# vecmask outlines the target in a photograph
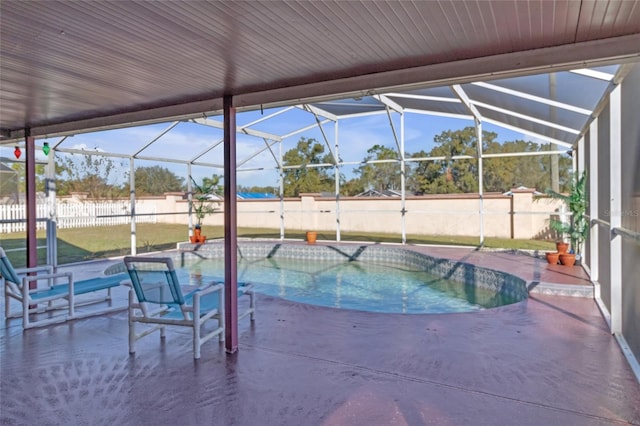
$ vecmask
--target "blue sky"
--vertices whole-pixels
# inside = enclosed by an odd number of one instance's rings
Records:
[[[395,148],[395,141],[386,113],[361,117],[340,119],[338,130],[340,157],[347,162],[359,162],[366,156],[367,149],[376,144]],[[99,132],[80,134],[67,138],[62,146],[68,148],[109,151],[126,154],[132,154],[157,137],[172,124],[168,122]],[[143,152],[144,156],[171,158],[187,160],[202,152],[208,147],[222,139],[222,130],[194,123],[180,123]],[[447,117],[408,113],[405,117],[405,151],[411,153],[421,150],[429,151],[434,145],[433,138],[443,131],[460,129],[473,125],[473,121]],[[240,170],[262,168],[266,170],[238,171],[238,184],[246,186],[278,186],[278,178],[271,153],[266,150],[239,167]],[[250,127],[254,129],[278,135],[284,135],[315,123],[314,115],[298,110],[293,110]],[[237,139],[237,158],[240,163],[257,151],[265,147],[264,139],[238,134]],[[283,153],[295,146],[301,137],[313,138],[320,142],[324,141],[323,133],[316,127],[283,140]],[[531,140],[528,136],[489,124],[484,124],[482,129],[497,132],[499,141],[520,139]],[[239,127],[272,113],[277,110],[254,111],[239,113],[236,120]],[[136,160],[136,166],[163,165],[178,175],[186,177],[187,167],[180,164]],[[202,157],[202,161],[221,165],[223,148],[220,143],[215,149]],[[194,166],[192,172],[196,179],[213,174],[223,175],[223,169]],[[330,146],[334,147],[335,132],[333,124],[327,124],[323,127]],[[13,146],[0,146],[0,157],[13,158]],[[356,166],[345,166],[341,171],[348,178],[353,177],[352,171]],[[38,139],[37,145],[47,140],[52,146],[59,142],[59,138]],[[399,137],[399,116],[394,113],[394,124]],[[125,160],[119,161],[124,164],[121,176],[129,169]],[[279,155],[279,148],[276,143],[272,148],[275,155]],[[38,158],[44,158],[39,151]],[[221,117],[213,117],[220,122]]]

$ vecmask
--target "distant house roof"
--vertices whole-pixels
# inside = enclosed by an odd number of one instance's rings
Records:
[[[17,175],[18,173],[18,172],[5,164],[0,162],[0,173],[5,174]]]
[[[356,197],[401,197],[401,192],[394,190],[383,190],[379,191],[374,189],[370,189],[356,195]],[[412,192],[406,190],[405,195],[409,196],[414,195]]]
[[[538,191],[534,189],[536,188],[528,188],[524,186],[520,186],[516,188],[512,188],[511,190],[504,193],[502,194],[505,195],[510,196],[514,194],[514,193],[518,193],[529,192],[534,194],[535,195],[542,195],[544,194]]]
[[[269,193],[247,192],[238,192],[237,195],[238,199],[270,199],[277,198],[277,196],[273,194]]]

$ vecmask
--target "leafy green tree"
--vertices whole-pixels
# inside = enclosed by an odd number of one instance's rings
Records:
[[[535,188],[542,191],[552,186],[551,181],[551,156],[547,155],[534,156],[503,157],[483,159],[483,167],[484,189],[488,192],[504,192],[512,188],[523,186],[530,188]],[[492,142],[484,146],[485,153],[543,152],[549,145],[542,145],[529,141],[518,140],[502,143]],[[566,190],[571,180],[570,175],[572,164],[571,158],[563,155],[559,160],[560,189]]]
[[[135,169],[135,186],[137,195],[161,195],[167,192],[176,192],[185,191],[184,178],[179,177],[165,167],[157,166],[151,166],[149,167],[139,167]]]
[[[68,195],[74,192],[88,192],[88,198],[113,198],[126,196],[128,192],[128,169],[125,164],[124,160],[116,161],[109,157],[95,154],[61,156],[56,153],[56,173],[58,177],[57,186],[57,194],[62,195]]]
[[[354,173],[359,176],[362,187],[368,189],[375,189],[380,191],[387,190],[399,190],[401,185],[401,171],[399,161],[376,163],[365,163],[373,160],[398,160],[399,156],[396,150],[377,144],[367,150],[367,154],[364,159],[364,164],[355,169]]]
[[[283,173],[284,177],[284,196],[290,197],[299,195],[301,193],[310,192],[335,191],[335,179],[333,175],[333,168],[323,167],[304,167],[313,164],[333,163],[333,157],[329,154],[325,154],[323,145],[312,138],[308,139],[303,137],[298,142],[295,148],[288,150],[283,157],[283,166],[303,166],[284,169]]]
[[[476,158],[454,160],[453,156],[477,156],[477,135],[474,127],[469,126],[461,130],[443,132],[434,138],[437,145],[429,152],[421,151],[413,154],[411,158],[430,157],[441,157],[442,159],[410,163],[407,182],[408,189],[417,193],[458,193],[478,191],[478,163]],[[523,186],[543,190],[551,185],[551,157],[547,155],[522,156],[487,158],[483,160],[483,191],[488,192],[505,192],[514,187]],[[543,152],[547,146],[520,140],[499,143],[495,132],[483,131],[483,153],[490,154],[496,153]],[[561,157],[559,163],[561,189],[566,188],[570,180],[571,158]]]
[[[14,162],[11,166],[12,169],[16,171],[16,175],[10,179],[3,176],[3,180],[11,181],[17,177],[17,188],[20,193],[26,193],[26,164],[22,162]],[[36,192],[43,192],[45,189],[45,164],[35,164]],[[1,187],[10,182],[4,182],[0,183]]]
[[[408,173],[408,189],[416,193],[454,193],[477,192],[478,188],[477,181],[477,160],[453,159],[453,157],[462,155],[475,156],[477,151],[476,145],[477,141],[476,131],[474,127],[466,127],[465,129],[453,131],[449,130],[435,136],[434,141],[437,145],[428,153],[422,151],[412,154],[411,158],[428,157],[442,157],[442,159],[413,163]],[[494,140],[498,135],[491,132],[483,132],[484,143]]]
[[[348,196],[354,196],[361,193],[365,191],[365,189],[361,179],[359,178],[353,178],[341,184],[340,189],[341,194]]]

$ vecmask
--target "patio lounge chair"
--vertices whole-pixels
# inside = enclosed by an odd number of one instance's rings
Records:
[[[5,318],[23,317],[23,329],[38,327],[60,322],[124,310],[125,306],[114,306],[82,312],[75,312],[77,307],[111,300],[111,289],[120,285],[122,281],[128,280],[128,274],[122,273],[75,281],[71,272],[64,272],[54,273],[52,267],[47,265],[29,268],[14,269],[4,250],[0,247],[0,281],[3,285],[5,297]],[[49,317],[38,320],[33,314],[42,313],[57,310],[67,310],[66,314]],[[11,298],[19,301],[22,306],[21,312],[11,313]],[[76,298],[76,296],[86,295],[105,291],[106,294],[94,297]]]
[[[124,262],[131,279],[131,288],[129,294],[129,353],[135,353],[135,342],[159,329],[161,339],[165,338],[165,326],[191,327],[193,335],[193,345],[194,359],[200,359],[201,345],[217,335],[221,343],[225,340],[224,325],[224,284],[215,281],[201,286],[181,286],[171,259],[167,258],[137,257],[129,256],[124,258]],[[239,291],[250,295],[250,307],[242,316],[250,314],[253,321],[255,309],[253,290],[249,286],[245,286]],[[203,333],[204,324],[211,319],[217,320],[217,326],[207,333]],[[153,325],[136,335],[136,323],[145,323]]]

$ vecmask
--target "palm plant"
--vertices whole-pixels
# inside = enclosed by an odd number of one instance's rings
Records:
[[[212,196],[217,188],[217,179],[204,178],[201,184],[199,184],[190,176],[194,188],[192,204],[194,213],[196,217],[196,228],[200,228],[202,224],[202,220],[208,215],[213,213],[216,209],[214,205],[218,203],[212,200]]]
[[[568,235],[573,251],[580,256],[583,242],[585,241],[589,232],[589,222],[586,216],[587,203],[586,190],[587,175],[585,170],[581,175],[575,174],[573,175],[569,184],[569,190],[568,194],[564,194],[548,189],[544,192],[552,198],[563,201],[571,213],[571,218],[569,222],[565,222],[557,219],[551,219],[550,223],[550,227],[563,235]]]

